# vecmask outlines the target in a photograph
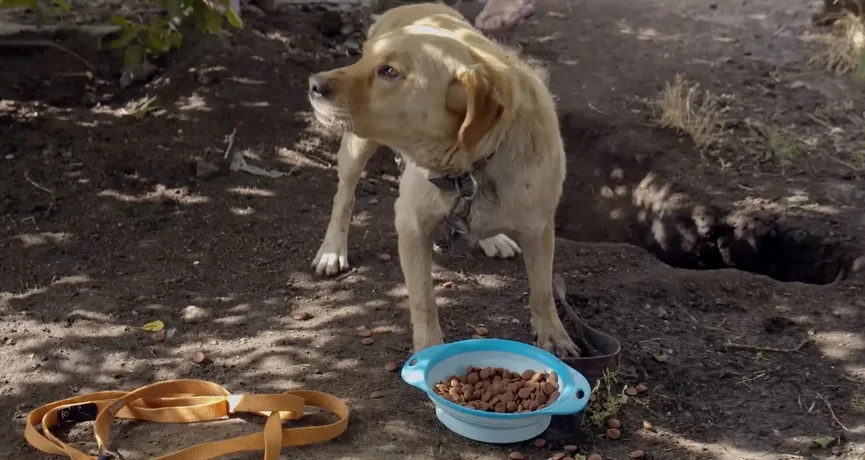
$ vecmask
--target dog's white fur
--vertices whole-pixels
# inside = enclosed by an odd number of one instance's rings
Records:
[[[339,185],[327,234],[314,264],[319,272],[332,273],[345,268],[347,230],[354,202],[354,189],[362,170],[379,145],[387,145],[401,154],[406,164],[395,206],[400,261],[409,297],[415,351],[443,342],[431,274],[432,235],[454,203],[454,193],[444,192],[428,181],[430,173],[459,173],[469,171],[479,160],[489,159],[476,175],[480,192],[475,199],[469,220],[474,237],[488,239],[479,243],[489,255],[513,255],[520,249],[506,234],[515,236],[522,250],[529,280],[531,321],[539,346],[564,357],[580,353],[557,315],[552,295],[552,276],[554,249],[554,216],[562,193],[566,163],[554,102],[543,71],[527,63],[516,53],[489,40],[453,9],[441,4],[426,3],[397,7],[382,14],[370,29],[362,57],[356,64],[311,76],[311,103],[320,122],[345,131],[338,156]],[[327,95],[317,93],[317,85],[326,85]]]

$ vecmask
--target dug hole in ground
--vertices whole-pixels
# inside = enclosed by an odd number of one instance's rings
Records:
[[[832,41],[810,19],[819,6],[805,1],[580,1],[539,0],[536,16],[512,32],[506,40],[549,67],[568,153],[568,180],[559,213],[555,268],[566,280],[569,298],[587,322],[618,337],[624,348],[621,372],[607,379],[581,425],[554,424],[544,445],[487,446],[462,439],[438,424],[430,401],[388,369],[410,355],[411,336],[392,220],[398,171],[389,153],[374,157],[359,185],[348,250],[354,270],[336,278],[318,279],[309,268],[327,225],[336,184],[336,139],[312,121],[305,93],[308,74],[352,62],[365,11],[288,5],[268,17],[245,14],[245,29],[223,38],[185,32],[183,45],[151,81],[120,90],[120,52],[97,51],[94,37],[70,31],[49,36],[102,71],[94,82],[82,77],[82,62],[55,48],[0,46],[0,368],[1,458],[40,459],[21,434],[25,414],[41,404],[87,391],[135,388],[160,379],[196,378],[214,381],[235,392],[276,392],[302,387],[346,397],[353,411],[348,431],[334,442],[282,451],[286,459],[504,459],[513,450],[532,460],[550,458],[566,444],[578,445],[578,453],[620,460],[641,449],[649,459],[865,459],[865,301],[861,257],[865,199],[865,91],[843,67],[844,33]],[[436,255],[435,280],[445,335],[451,340],[469,339],[482,326],[490,336],[531,342],[524,269],[521,260],[462,259]],[[113,436],[127,459],[146,459],[188,445],[260,430],[259,419],[186,426],[118,423]],[[78,24],[102,24],[119,11],[132,17],[145,9],[128,1],[120,10],[107,2],[75,6],[75,15],[55,19]],[[250,165],[291,174],[274,178],[221,168],[228,135]],[[66,439],[93,447],[91,428],[85,425],[65,433]],[[643,381],[649,389],[619,406],[610,398]],[[140,327],[157,319],[167,326],[163,342]],[[607,418],[620,420],[621,437],[615,441],[605,436]],[[362,346],[359,330],[380,328],[371,345]],[[16,13],[3,13],[5,21],[29,20]],[[20,33],[1,40],[47,37]]]

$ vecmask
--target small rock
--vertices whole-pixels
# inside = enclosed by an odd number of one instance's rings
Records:
[[[514,451],[509,454],[508,458],[512,460],[524,460],[524,455],[519,452],[515,451]]]
[[[606,435],[608,439],[616,440],[620,438],[621,437],[621,433],[619,429],[614,428],[610,428],[609,430],[608,428]]]
[[[648,421],[644,420],[643,422],[642,420],[642,428],[647,431],[655,432],[655,429],[653,425]]]
[[[184,323],[191,324],[198,323],[208,318],[209,316],[209,312],[202,308],[193,305],[189,305],[182,310],[182,320]]]
[[[203,352],[200,351],[196,352],[192,355],[192,362],[196,364],[202,364],[207,360],[206,356]]]
[[[390,372],[394,372],[398,370],[398,366],[396,362],[394,361],[389,361],[386,365],[385,367],[386,371]]]
[[[475,333],[476,331],[476,334],[481,336],[484,337],[488,336],[489,332],[487,328],[481,327],[477,327]]]
[[[164,342],[166,339],[166,333],[164,330],[156,332],[152,335],[152,339],[156,342]]]
[[[645,454],[643,450],[635,450],[629,454],[629,457],[633,459],[637,459],[644,458]]]
[[[609,428],[613,428],[618,429],[621,427],[621,422],[617,419],[610,419],[608,420],[607,421],[607,425]]]
[[[370,337],[366,337],[361,340],[361,344],[366,346],[374,344],[374,339]]]
[[[389,327],[385,326],[378,326],[372,329],[372,333],[376,335],[383,335],[388,334],[392,331]]]
[[[305,321],[310,319],[313,318],[313,315],[307,312],[301,312],[297,313],[292,316],[294,320],[299,321]]]
[[[543,448],[545,445],[546,447],[546,442],[544,439],[538,438],[533,441],[533,445],[538,448]]]
[[[378,259],[382,261],[390,261],[392,260],[392,256],[391,255],[386,253],[383,253],[378,255]]]

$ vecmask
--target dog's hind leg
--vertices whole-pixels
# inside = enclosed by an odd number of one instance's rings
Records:
[[[334,275],[349,268],[347,249],[348,233],[355,200],[355,191],[357,183],[367,163],[377,150],[379,144],[347,132],[343,135],[337,157],[338,165],[338,187],[333,199],[331,216],[324,239],[312,263],[312,267],[318,275]]]
[[[555,239],[553,222],[551,218],[542,231],[535,233],[522,233],[519,238],[521,244],[529,282],[529,304],[532,325],[536,338],[537,346],[553,353],[561,358],[576,357],[580,356],[580,349],[567,333],[557,313],[553,297],[552,284],[553,263]]]

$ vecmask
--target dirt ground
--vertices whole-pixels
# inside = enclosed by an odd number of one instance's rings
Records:
[[[359,186],[349,250],[353,271],[333,279],[318,279],[308,268],[325,231],[336,186],[335,139],[312,123],[306,98],[306,75],[351,61],[364,12],[288,6],[269,19],[247,14],[245,30],[224,38],[187,35],[185,43],[150,83],[119,90],[119,54],[97,51],[92,38],[63,33],[54,38],[101,69],[94,83],[81,76],[82,64],[55,48],[0,46],[0,367],[0,419],[12,422],[0,434],[0,457],[19,460],[42,458],[22,438],[23,417],[40,404],[84,392],[131,388],[166,378],[207,378],[239,393],[305,388],[321,390],[346,398],[353,411],[347,433],[331,443],[283,451],[286,459],[503,459],[515,449],[531,460],[546,459],[567,443],[609,459],[623,459],[638,448],[654,459],[865,459],[865,285],[861,272],[844,277],[863,247],[865,175],[857,159],[865,148],[865,93],[850,80],[807,65],[817,46],[803,38],[819,32],[809,21],[815,6],[804,1],[590,1],[540,0],[536,17],[513,32],[508,41],[549,66],[568,152],[568,182],[560,210],[556,268],[568,282],[569,296],[586,320],[623,341],[623,365],[612,391],[644,381],[650,389],[619,409],[622,439],[605,439],[604,430],[578,418],[557,419],[542,450],[531,445],[489,446],[464,440],[437,423],[430,401],[383,368],[409,356],[411,339],[392,220],[398,168],[387,151],[372,160]],[[438,254],[435,275],[445,333],[450,340],[470,338],[474,326],[486,326],[494,337],[531,341],[522,261],[460,259]],[[701,154],[689,141],[657,127],[647,104],[678,72],[726,100],[729,131],[720,147]],[[147,458],[194,443],[261,429],[257,420],[179,427],[123,423],[114,433],[125,458]],[[200,166],[221,165],[228,134],[235,132],[233,148],[245,152],[250,163],[291,173],[276,179]],[[783,155],[749,128],[754,120],[796,137],[796,149]],[[158,344],[140,326],[155,319],[165,321],[170,338]],[[369,347],[359,346],[358,327],[390,327]],[[90,443],[87,425],[68,433],[69,440]],[[189,361],[199,349],[210,359],[201,366]],[[385,399],[370,399],[373,390],[385,390]]]

